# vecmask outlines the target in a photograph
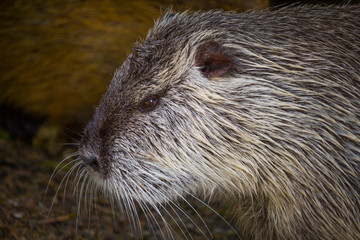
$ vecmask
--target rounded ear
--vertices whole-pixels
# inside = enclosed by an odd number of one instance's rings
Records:
[[[213,41],[209,41],[200,46],[198,50],[195,58],[195,62],[196,66],[200,68],[200,70],[205,76],[209,78],[213,78],[222,76],[229,71],[232,64],[231,58],[227,54],[223,52],[222,47],[218,43]]]

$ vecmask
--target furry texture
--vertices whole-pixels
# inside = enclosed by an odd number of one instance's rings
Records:
[[[279,9],[272,11],[239,13],[218,11],[174,14],[170,12],[157,21],[143,42],[134,46],[133,51],[115,75],[92,120],[86,128],[79,150],[82,161],[75,166],[86,165],[81,174],[92,189],[100,189],[124,204],[132,218],[136,220],[134,201],[138,202],[143,211],[148,212],[148,204],[158,210],[163,203],[172,203],[186,195],[226,198],[237,213],[241,234],[247,239],[360,239],[360,6],[305,6]],[[205,75],[196,61],[199,48],[210,41],[219,44],[223,55],[231,59],[231,67],[221,76]],[[138,110],[142,100],[152,96],[159,100],[156,107],[147,113]]]

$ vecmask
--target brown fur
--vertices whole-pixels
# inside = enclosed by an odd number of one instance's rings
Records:
[[[184,195],[210,197],[216,194],[221,199],[228,198],[237,214],[241,232],[246,239],[360,239],[360,62],[360,6],[326,7],[315,6],[285,8],[273,11],[238,13],[217,11],[174,14],[170,12],[157,22],[143,43],[136,45],[132,53],[116,73],[91,122],[86,129],[79,151],[85,167],[83,171],[90,185],[109,193],[123,203],[130,213],[134,213],[132,201],[137,201],[142,207],[182,199]]]

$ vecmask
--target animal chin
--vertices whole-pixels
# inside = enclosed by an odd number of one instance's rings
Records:
[[[119,170],[119,168],[112,168],[116,171],[109,172],[105,175],[86,165],[86,168],[88,179],[93,187],[106,195],[110,197],[115,197],[119,202],[131,200],[141,203],[151,204],[163,204],[178,198],[179,193],[173,190],[180,188],[172,185],[167,180],[159,179],[149,175],[139,175],[127,170]],[[172,195],[168,193],[172,191]]]

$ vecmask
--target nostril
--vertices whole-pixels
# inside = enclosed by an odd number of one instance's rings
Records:
[[[87,157],[83,156],[82,158],[83,162],[94,170],[96,171],[100,171],[100,168],[97,157],[93,156],[89,156]]]

